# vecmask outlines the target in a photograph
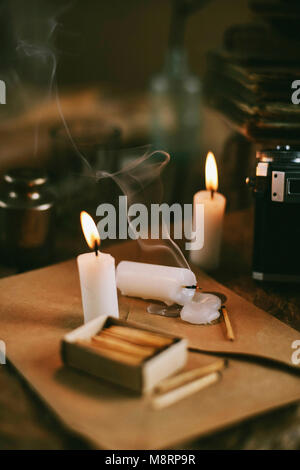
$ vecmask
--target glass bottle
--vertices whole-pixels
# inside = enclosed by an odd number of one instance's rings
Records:
[[[189,72],[186,51],[181,47],[173,47],[168,52],[162,72],[151,80],[150,89],[152,115],[151,124],[152,143],[155,149],[165,150],[172,156],[164,178],[165,198],[168,202],[182,202],[190,199],[191,195],[184,193],[184,187],[188,188],[188,181],[195,157],[200,154],[202,121],[201,104],[201,81]]]

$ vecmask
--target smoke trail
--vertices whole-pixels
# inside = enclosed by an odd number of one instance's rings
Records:
[[[53,45],[56,31],[60,25],[57,19],[71,7],[71,3],[67,2],[62,4],[58,7],[54,7],[54,12],[52,5],[47,2],[39,0],[39,5],[35,0],[29,3],[33,7],[31,12],[33,17],[16,18],[16,53],[20,64],[32,65],[42,70],[42,79],[46,81],[46,90],[41,100],[47,101],[54,97],[59,115],[67,135],[71,143],[75,153],[81,160],[86,167],[91,170],[89,162],[79,150],[72,136],[69,128],[64,116],[60,101],[56,77],[58,61],[58,53]],[[23,102],[25,108],[29,106],[31,95],[30,93],[28,98],[24,93],[20,73],[14,70],[15,81],[19,83],[19,88],[22,92]],[[39,144],[39,131],[40,123],[37,121],[34,132],[34,155],[37,156]],[[19,12],[21,7],[19,0],[14,0],[13,5],[13,10]]]
[[[76,154],[89,172],[89,176],[99,181],[105,178],[111,178],[127,197],[130,204],[142,202],[146,205],[155,202],[161,203],[162,193],[161,174],[170,159],[170,155],[162,151],[150,152],[149,148],[140,155],[136,155],[141,149],[126,152],[131,158],[130,163],[118,171],[111,173],[104,170],[93,170],[86,157],[79,149],[74,140],[65,118],[61,105],[56,77],[58,64],[57,51],[52,43],[59,26],[58,18],[71,4],[64,4],[52,12],[48,2],[39,0],[40,4],[31,0],[31,4],[40,5],[38,15],[32,20],[31,16],[19,19],[16,36],[16,52],[20,61],[30,62],[42,68],[46,82],[46,92],[44,96],[45,100],[54,97],[59,115],[67,135]],[[177,265],[190,268],[181,250],[171,238],[165,222],[162,217],[162,239],[154,243],[139,238],[138,241],[143,250],[164,250],[171,253]],[[34,153],[38,155],[39,137],[39,123],[37,123],[34,138]],[[20,0],[14,0],[14,4],[19,4],[16,11],[22,11],[24,4],[20,7]],[[151,197],[146,193],[153,184],[155,188]],[[16,73],[18,81],[22,84],[20,76]],[[132,222],[128,217],[129,228]]]
[[[66,121],[61,107],[61,102],[60,104],[58,89],[56,79],[55,81],[55,98],[57,106],[58,111],[64,127],[68,137],[71,143],[75,153],[81,160],[86,167],[92,172],[92,168],[85,156],[80,151],[73,138],[70,130]]]
[[[104,178],[110,178],[116,183],[127,198],[129,204],[140,203],[146,205],[154,202],[153,197],[150,199],[146,192],[152,184],[156,184],[154,191],[156,199],[155,203],[161,203],[162,195],[161,173],[170,161],[170,155],[163,151],[154,151],[152,152],[148,149],[143,155],[135,159],[122,169],[114,173],[109,173],[105,171],[96,171],[96,177],[98,181]],[[154,243],[146,239],[138,238],[137,240],[143,250],[147,251],[158,250],[162,250],[166,251],[172,255],[177,265],[190,269],[189,265],[181,250],[171,237],[166,224],[162,216],[162,225],[161,227],[162,235],[161,239]],[[128,215],[128,225],[132,228],[130,217]]]

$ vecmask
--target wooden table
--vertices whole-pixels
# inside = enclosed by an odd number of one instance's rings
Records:
[[[0,449],[88,449],[86,443],[78,437],[73,435],[59,423],[53,415],[22,380],[10,364],[0,366]],[[253,215],[251,210],[230,213],[226,216],[224,232],[224,243],[221,266],[213,276],[219,281],[258,306],[300,331],[300,288],[294,285],[272,285],[255,283],[251,278],[251,262]],[[300,449],[300,406],[293,405],[245,422],[208,437],[182,444],[179,448],[192,449]],[[56,260],[61,260],[75,255],[82,245],[80,240],[73,237],[70,243],[68,234],[63,233],[59,238]],[[12,274],[11,270],[0,268],[0,276]]]

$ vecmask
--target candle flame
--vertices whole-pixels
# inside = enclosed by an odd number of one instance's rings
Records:
[[[218,173],[216,161],[213,153],[212,152],[208,152],[206,160],[205,171],[205,177],[206,189],[212,191],[217,191],[218,187]]]
[[[92,250],[97,249],[100,245],[100,237],[95,223],[93,219],[87,212],[83,211],[80,214],[80,218],[82,230],[86,241],[88,245]]]

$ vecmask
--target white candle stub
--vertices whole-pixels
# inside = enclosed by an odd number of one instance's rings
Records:
[[[200,293],[196,293],[192,301],[185,304],[181,311],[181,320],[194,324],[208,324],[215,320],[219,318],[220,314],[219,310],[221,306],[221,302],[220,298],[212,294]]]
[[[123,261],[119,263],[116,271],[117,285],[123,295],[142,298],[149,300],[157,300],[163,302],[168,306],[175,304],[183,305],[188,302],[193,298],[195,289],[191,288],[187,288],[184,286],[193,286],[197,283],[195,275],[191,270],[184,268],[157,265],[145,263]]]
[[[95,252],[79,255],[77,258],[84,315],[84,321],[85,323],[101,315],[119,316],[115,269],[115,259],[109,254],[100,253],[99,249],[100,243],[100,237],[96,226],[91,216],[87,213],[83,211],[80,216],[83,232],[88,245]]]
[[[207,156],[205,172],[206,190],[197,192],[194,196],[193,205],[193,223],[195,232],[202,230],[204,225],[204,244],[202,248],[198,250],[192,250],[190,253],[190,258],[193,263],[209,271],[217,269],[219,262],[222,234],[222,229],[224,213],[226,204],[226,200],[224,196],[217,192],[218,186],[218,174],[216,162],[213,154],[210,151]],[[201,218],[203,207],[204,205],[204,222]]]
[[[115,273],[115,259],[109,254],[101,252],[96,257],[95,253],[87,253],[79,255],[77,259],[79,273],[84,319],[85,323],[101,315],[108,315],[118,318],[119,314],[117,293]]]

